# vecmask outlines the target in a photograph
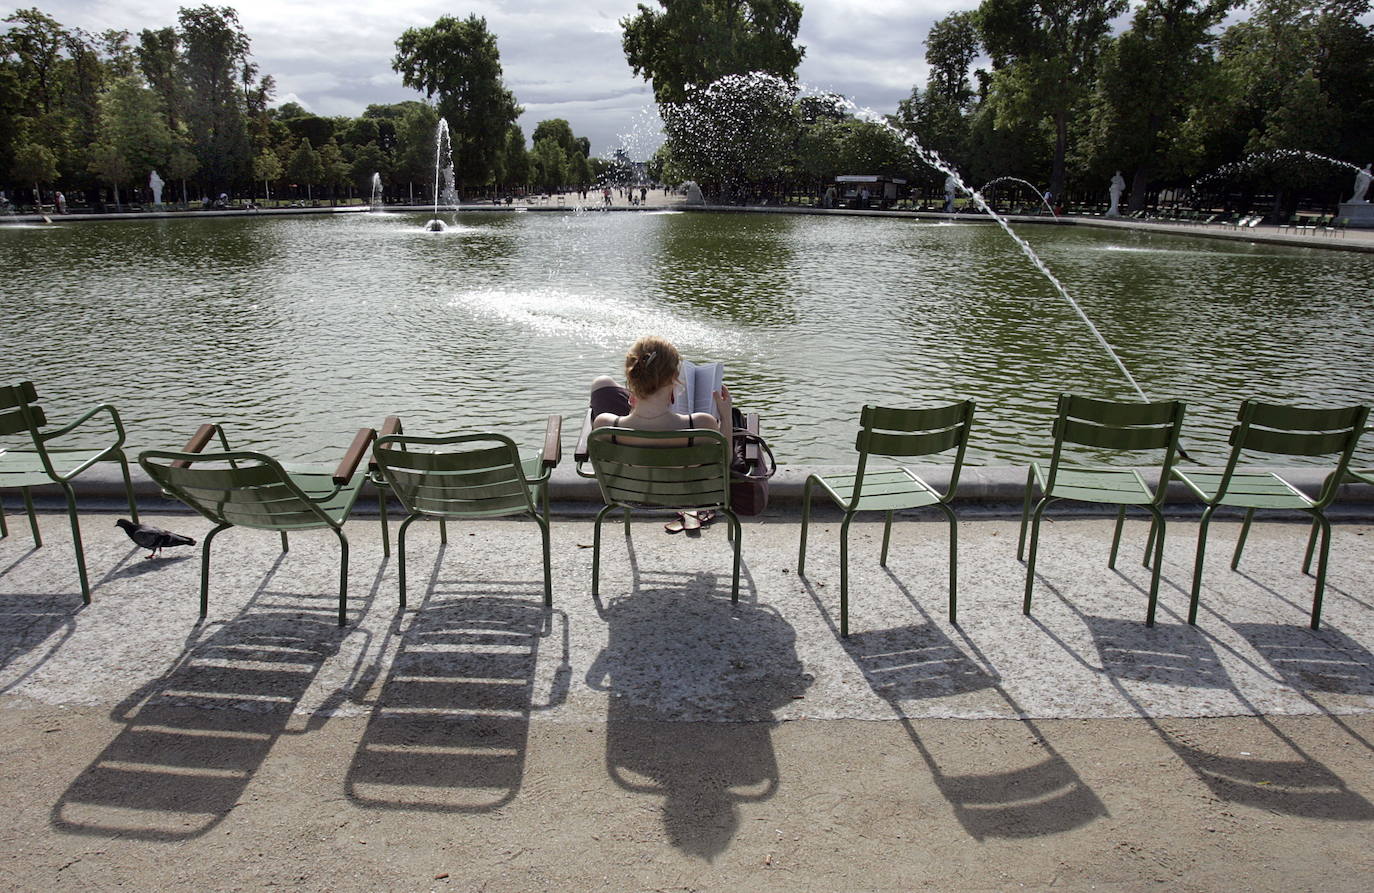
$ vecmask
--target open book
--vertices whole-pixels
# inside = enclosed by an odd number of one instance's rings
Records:
[[[703,412],[715,415],[715,408],[713,394],[721,389],[723,382],[723,363],[713,362],[696,364],[683,360],[680,367],[680,376],[685,386],[676,393],[672,407],[674,411],[685,414]]]

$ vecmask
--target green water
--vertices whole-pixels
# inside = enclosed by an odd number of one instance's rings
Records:
[[[848,462],[861,404],[924,405],[968,397],[979,402],[970,460],[987,463],[1017,462],[1045,454],[1054,399],[1064,390],[1129,400],[1135,394],[1078,318],[1002,232],[988,224],[936,224],[904,219],[664,213],[473,213],[453,216],[443,235],[420,231],[428,215],[214,218],[0,228],[0,381],[32,379],[52,418],[61,422],[92,403],[110,401],[122,411],[132,448],[178,447],[202,421],[225,421],[233,442],[293,458],[334,459],[359,427],[399,413],[414,434],[493,427],[534,446],[550,412],[566,416],[565,456],[570,452],[591,378],[620,370],[624,348],[641,333],[665,334],[691,359],[722,359],[738,404],[760,413],[780,463]],[[1242,397],[1331,405],[1374,401],[1374,255],[1220,242],[1147,233],[1029,225],[1018,228],[1099,326],[1148,395],[1189,400],[1185,442],[1203,462],[1221,459],[1227,425]]]

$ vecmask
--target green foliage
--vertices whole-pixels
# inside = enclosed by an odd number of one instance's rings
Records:
[[[213,189],[226,189],[247,178],[250,172],[250,146],[247,128],[245,98],[239,87],[248,88],[255,82],[255,68],[247,62],[250,44],[232,8],[206,6],[179,9],[181,58],[180,64],[187,90],[187,130],[202,169]]]
[[[636,14],[622,19],[624,53],[634,73],[653,83],[655,98],[660,104],[687,102],[690,88],[703,88],[724,76],[761,72],[793,82],[805,50],[795,44],[803,7],[792,0],[698,0],[694,2],[659,1],[660,11],[639,3]]]
[[[54,183],[58,177],[58,170],[56,156],[47,146],[26,142],[18,147],[10,171],[15,180],[32,186],[36,189],[41,185]]]
[[[432,27],[407,29],[396,42],[397,52],[392,64],[406,86],[422,91],[428,99],[437,97],[438,112],[448,121],[454,144],[455,173],[459,183],[482,184],[490,182],[498,171],[499,157],[504,147],[506,130],[522,111],[502,82],[502,72],[495,38],[487,31],[485,19],[471,14],[465,21],[442,15]]]
[[[579,149],[570,124],[564,119],[559,118],[542,121],[537,124],[531,137],[533,143],[537,145],[542,139],[553,139],[566,155],[570,156]]]
[[[370,193],[371,187],[371,179],[374,173],[380,173],[384,180],[388,179],[390,165],[385,153],[374,141],[356,148],[350,168],[351,182],[357,186],[360,191]]]
[[[306,186],[308,196],[310,187],[323,181],[325,176],[325,170],[318,153],[316,153],[308,139],[302,139],[300,143],[287,162],[286,177],[297,184]]]
[[[781,78],[762,76],[728,76],[705,88],[689,88],[684,102],[663,104],[660,109],[676,173],[686,179],[695,179],[710,191],[742,188],[748,184],[775,181],[790,158],[799,136],[800,124],[794,108],[794,86]]]
[[[350,168],[344,157],[341,149],[332,137],[321,149],[318,154],[318,160],[320,167],[319,183],[329,188],[336,199],[340,187],[345,186],[350,182],[351,176]]]
[[[502,176],[507,184],[513,186],[523,186],[529,182],[531,165],[523,133],[518,126],[511,124],[507,131],[502,157]]]
[[[544,191],[556,191],[567,181],[567,156],[555,137],[545,137],[535,141],[533,150],[529,156],[534,173],[534,180]]]
[[[102,98],[102,132],[104,139],[126,159],[134,174],[141,177],[158,168],[165,169],[174,147],[174,136],[167,126],[158,95],[147,89],[132,76],[117,79]]]

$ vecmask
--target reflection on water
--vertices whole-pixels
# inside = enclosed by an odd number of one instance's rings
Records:
[[[758,215],[477,213],[448,216],[445,234],[420,232],[425,215],[358,215],[112,222],[0,230],[1,380],[32,379],[57,420],[102,399],[120,406],[133,448],[179,446],[202,421],[227,421],[237,440],[298,458],[329,459],[342,452],[354,429],[399,412],[412,432],[447,432],[463,424],[500,427],[532,445],[551,411],[578,416],[593,375],[619,371],[625,347],[638,335],[655,331],[676,341],[688,358],[724,360],[738,402],[764,413],[766,430],[782,463],[849,460],[859,407],[865,402],[913,405],[970,397],[979,401],[970,459],[989,462],[1021,461],[1044,453],[1056,395],[1065,390],[1130,400],[1130,388],[1082,324],[1004,235],[986,225],[930,225],[911,220]],[[1185,439],[1201,460],[1220,459],[1226,427],[1243,397],[1332,404],[1374,400],[1374,370],[1369,363],[1374,307],[1367,299],[1374,256],[1204,241],[1160,234],[1028,226],[1022,230],[1153,397],[1189,400]]]

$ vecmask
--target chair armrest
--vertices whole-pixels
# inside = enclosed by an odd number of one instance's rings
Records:
[[[182,452],[189,453],[200,453],[213,437],[218,426],[206,422],[200,426],[184,447]],[[176,460],[170,463],[172,468],[189,468],[190,462],[186,460]]]
[[[591,409],[587,408],[574,452],[574,461],[580,464],[588,460],[588,441],[594,419]]]
[[[403,427],[400,418],[394,415],[386,417],[377,437],[384,437],[396,435],[403,433]],[[368,464],[369,472],[378,472],[378,465],[374,456],[369,458]]]
[[[364,427],[359,430],[332,477],[333,482],[337,487],[348,483],[353,477],[364,456],[372,442],[376,439],[377,433],[375,429]]]
[[[106,403],[97,406],[89,410],[75,420],[55,430],[44,432],[39,436],[45,441],[68,434],[101,412],[108,412],[116,430],[117,437],[114,446],[122,446],[125,436],[121,418],[113,405]]]
[[[561,436],[562,416],[557,414],[548,416],[542,455],[542,460],[544,468],[551,469],[557,466],[561,460]]]
[[[745,444],[745,458],[750,467],[757,467],[762,460],[762,451],[757,443],[752,441]],[[745,429],[749,434],[759,435],[759,413],[747,413],[745,417]]]

